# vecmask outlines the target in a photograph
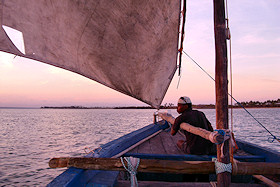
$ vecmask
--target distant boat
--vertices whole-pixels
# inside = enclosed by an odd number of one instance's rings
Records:
[[[94,0],[80,1],[61,0],[57,1],[39,0],[10,0],[1,2],[1,9],[0,50],[9,53],[56,66],[77,73],[146,103],[155,108],[159,108],[179,63],[179,73],[183,46],[186,0],[169,0],[163,1],[151,0],[133,1],[129,0],[103,1]],[[241,141],[237,141],[240,150],[234,156],[230,165],[229,142],[225,140],[222,150],[221,145],[217,146],[217,163],[210,160],[216,155],[186,155],[176,147],[175,142],[180,138],[180,134],[172,137],[168,131],[169,127],[167,121],[160,121],[133,132],[102,146],[84,158],[58,158],[50,161],[50,165],[67,166],[72,166],[52,181],[48,186],[127,186],[131,184],[120,162],[120,157],[128,157],[141,158],[137,176],[139,186],[207,186],[211,185],[228,186],[235,183],[249,185],[256,185],[267,184],[273,186],[279,186],[280,166],[280,154],[275,151],[266,149]],[[216,105],[217,129],[228,129],[228,120],[227,57],[224,0],[214,0],[214,21],[216,53]],[[9,31],[22,32],[24,48],[18,48],[9,37]],[[216,175],[214,170],[218,163],[228,164],[221,166],[227,168]],[[232,174],[226,169],[233,168]],[[222,151],[225,157],[220,156]]]

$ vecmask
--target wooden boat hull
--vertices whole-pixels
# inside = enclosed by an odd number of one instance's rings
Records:
[[[129,157],[130,156],[142,159],[158,159],[165,160],[188,161],[210,161],[217,155],[187,155],[181,152],[176,146],[176,141],[181,138],[180,135],[174,137],[170,136],[168,129],[169,126],[167,122],[162,121],[159,123],[149,125],[110,142],[102,146],[93,153],[88,154],[86,157],[107,158],[117,158],[121,156]],[[127,178],[124,172],[116,171],[88,170],[80,169],[71,167],[53,180],[48,186],[94,186],[98,185],[105,186],[110,186],[125,185],[127,182],[123,179]],[[209,181],[216,181],[216,174],[204,175],[193,175],[171,174],[161,173],[163,174],[147,173],[138,173],[137,177],[141,181],[156,181],[152,183],[155,185],[161,183],[158,181],[163,181],[167,182],[166,185],[171,182],[177,185],[181,182],[193,182],[196,180],[203,182],[199,184],[210,184]],[[280,153],[275,151],[258,146],[242,141],[236,141],[240,149],[246,151],[250,155],[234,155],[235,159],[242,162],[280,162]],[[250,176],[233,176],[231,181],[235,182],[252,183],[254,177]]]

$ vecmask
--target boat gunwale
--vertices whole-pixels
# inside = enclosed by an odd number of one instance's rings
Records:
[[[130,133],[120,137],[105,144],[94,150],[97,150],[101,148],[101,150],[95,153],[90,153],[84,157],[97,157],[95,158],[102,157],[109,158],[114,156],[121,152],[152,134],[158,131],[160,131],[169,127],[168,123],[166,121],[162,121],[155,124],[151,124]],[[101,172],[105,172],[107,171],[89,170],[79,169],[71,167],[59,175],[47,185],[48,187],[55,186],[74,186],[77,182],[80,184],[85,184],[90,181],[93,176]],[[81,178],[86,176],[85,180]]]

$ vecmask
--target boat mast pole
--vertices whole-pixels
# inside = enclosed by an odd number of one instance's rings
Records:
[[[224,0],[213,0],[214,4],[214,23],[215,43],[216,63],[215,72],[216,102],[216,129],[228,129],[228,94],[227,61],[228,63],[227,56],[226,30],[225,19],[225,7]],[[226,164],[230,163],[229,145],[229,141],[224,142],[223,150],[221,145],[217,145],[217,157],[218,161]],[[227,172],[222,172],[224,173],[217,174],[217,186],[230,186],[231,178],[231,173]],[[224,155],[223,157],[220,155]]]

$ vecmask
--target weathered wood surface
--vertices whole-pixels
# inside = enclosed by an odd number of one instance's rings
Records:
[[[143,139],[135,144],[131,146],[119,153],[113,156],[112,158],[117,158],[130,151],[135,149],[137,147],[145,142],[150,140],[152,138],[156,136],[163,131],[161,130],[158,131],[151,135]]]
[[[151,148],[150,144],[151,146],[150,140],[147,141],[143,143],[144,144],[139,145],[138,149],[138,153],[140,149],[142,153],[151,153]]]
[[[215,107],[216,111],[216,129],[228,129],[228,88],[227,65],[227,48],[226,37],[225,14],[225,5],[224,0],[213,0],[214,8],[214,24],[215,46],[215,56],[216,60],[215,69],[215,81],[216,99],[216,103]],[[217,157],[218,161],[226,164],[230,163],[229,145],[229,141],[226,141],[223,145],[223,150],[221,145],[217,145]],[[217,185],[225,187],[230,186],[231,178],[231,174],[227,172],[224,172],[217,175]]]
[[[222,143],[224,139],[224,136],[220,134],[216,133],[215,134],[214,136],[213,134],[213,139],[210,138],[210,134],[213,132],[209,131],[205,130],[207,129],[203,129],[201,128],[195,127],[187,123],[182,123],[180,126],[180,128],[189,132],[200,136],[205,139],[209,140],[213,143]]]
[[[164,113],[160,112],[158,113],[159,117],[160,117],[165,120],[172,124],[172,126],[175,122],[175,118],[170,114],[165,112]]]
[[[170,132],[163,132],[159,134],[159,135],[162,140],[164,149],[165,149],[166,154],[170,154],[172,155],[177,154],[175,155],[182,154],[186,154],[181,150],[180,150],[176,144],[178,140],[183,139],[185,138],[183,137],[179,134],[179,133],[174,136],[171,135]]]
[[[279,187],[280,185],[280,184],[278,184],[275,182],[262,175],[253,175],[253,177],[257,178],[257,179],[262,181],[266,184],[272,187]]]
[[[152,140],[154,143],[151,144],[151,153],[153,154],[157,154],[157,153],[162,151],[163,150],[165,151],[163,144],[163,142],[160,136],[155,136]]]
[[[138,186],[141,187],[156,187],[161,186],[168,187],[172,187],[176,186],[177,187],[214,187],[210,184],[212,183],[202,182],[171,182],[153,181],[138,181]],[[231,183],[231,187],[266,187],[266,185],[258,184],[239,183]],[[130,187],[131,185],[130,181],[119,180],[117,184],[117,187]],[[213,185],[216,185],[214,184],[216,183],[212,182]]]
[[[208,161],[176,161],[164,160],[146,159],[142,159],[137,170],[139,172],[144,172],[167,173],[173,173],[177,174],[181,173],[190,174],[202,174],[215,173],[214,162]],[[73,158],[69,157],[67,158],[63,157],[61,158],[54,158],[50,160],[49,165],[51,168],[70,167],[74,167],[83,169],[104,170],[109,170],[126,171],[122,164],[120,158],[86,158],[82,157],[78,158],[79,157]]]
[[[158,134],[158,135],[146,141],[140,145],[128,152],[131,153],[135,153],[154,154],[174,154],[179,155],[186,154],[178,148],[176,144],[179,139],[184,139],[181,134],[177,133],[175,136],[171,136],[169,131],[162,131],[162,132]]]
[[[221,135],[217,133],[214,134],[210,131],[205,130],[207,129],[198,128],[200,127],[195,127],[187,123],[181,123],[180,126],[180,128],[186,131],[196,135],[200,136],[205,139],[209,140],[213,143],[222,143],[224,139],[223,135]],[[175,118],[171,115],[167,113],[159,113],[159,116],[163,119],[167,121],[173,125],[175,122]],[[210,135],[212,135],[212,138],[210,138]]]
[[[138,187],[156,187],[160,186],[169,187],[175,187],[173,186],[180,187],[211,187],[211,185],[210,183],[206,183],[198,182],[197,183],[193,182],[170,182],[152,181],[138,181]],[[129,187],[131,186],[131,182],[129,181],[119,180],[117,184],[117,187]]]
[[[178,161],[164,160],[146,159],[142,159],[137,170],[137,171],[142,172],[150,172],[184,174],[208,174],[215,173],[215,163],[210,161]],[[49,165],[51,168],[64,167],[73,167],[85,169],[104,170],[116,170],[121,171],[125,170],[119,158],[85,158],[83,157],[79,158],[64,157],[60,158],[54,158],[50,160]],[[234,162],[233,167],[233,175],[253,175],[276,174],[280,174],[280,163],[270,163],[260,162],[256,163],[244,162]]]
[[[272,187],[279,187],[280,185],[273,181],[262,175],[253,175],[253,177],[258,179],[259,180]],[[232,160],[236,163],[240,163],[238,160],[234,159]]]

